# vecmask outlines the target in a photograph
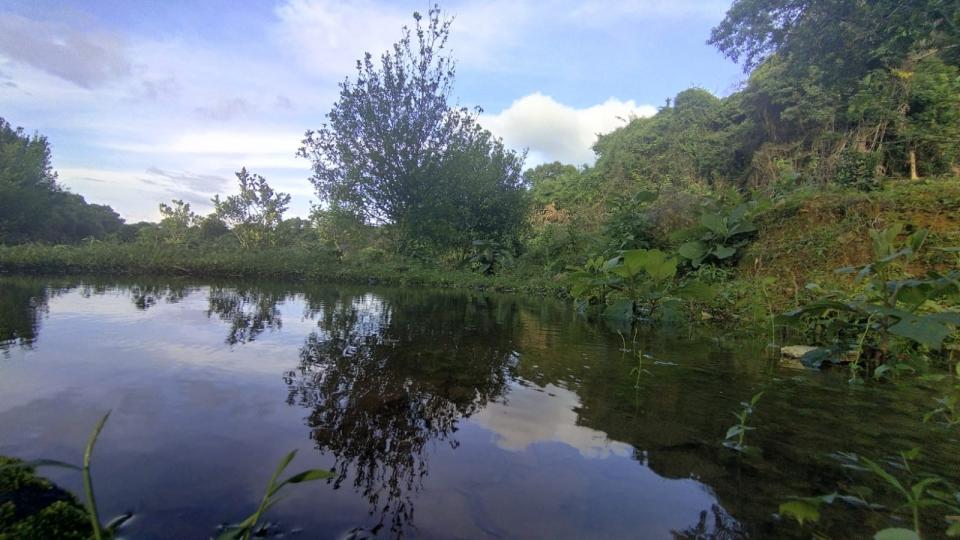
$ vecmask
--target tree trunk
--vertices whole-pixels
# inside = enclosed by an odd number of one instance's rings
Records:
[[[919,176],[917,170],[917,165],[916,152],[914,148],[909,149],[910,173],[910,180],[918,180]]]

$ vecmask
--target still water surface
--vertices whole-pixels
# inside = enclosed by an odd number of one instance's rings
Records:
[[[290,449],[300,450],[291,470],[328,467],[336,472],[334,481],[294,486],[270,516],[284,531],[302,538],[390,537],[443,538],[730,538],[809,537],[810,533],[776,517],[777,506],[789,496],[829,493],[852,480],[828,454],[848,450],[876,457],[923,444],[925,466],[956,479],[960,472],[955,433],[919,422],[936,389],[911,384],[850,386],[843,375],[791,370],[763,357],[762,343],[658,330],[640,332],[635,345],[651,356],[638,388],[630,371],[634,364],[615,330],[579,319],[566,304],[544,300],[427,290],[183,281],[48,279],[0,276],[0,455],[78,461],[89,430],[108,409],[113,411],[95,452],[94,479],[103,514],[136,513],[124,536],[132,538],[209,538],[219,523],[241,519],[254,509],[275,463]],[[720,444],[741,401],[764,390],[748,439],[762,454],[745,459]],[[858,538],[889,523],[883,514],[839,509],[827,511],[819,529],[837,538]],[[72,472],[49,469],[44,474],[78,494],[81,480]]]

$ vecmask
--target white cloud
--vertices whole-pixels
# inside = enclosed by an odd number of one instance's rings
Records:
[[[355,62],[369,51],[376,59],[400,39],[402,26],[413,26],[412,9],[391,4],[380,4],[367,0],[348,2],[333,0],[290,0],[275,9],[279,23],[274,30],[274,36],[284,50],[292,51],[298,61],[316,74],[337,80],[353,73]],[[538,17],[530,2],[511,0],[473,0],[441,6],[442,16],[454,18],[449,45],[459,63],[475,68],[496,68],[502,64],[501,52],[518,44],[525,31]],[[424,15],[429,3],[419,10]]]
[[[0,13],[0,53],[16,62],[28,65],[84,88],[91,88],[127,75],[131,72],[131,65],[126,55],[123,41],[116,35],[84,25],[68,25],[61,23],[33,20],[13,14]]]
[[[703,18],[720,21],[730,4],[730,0],[586,0],[579,3],[570,13],[572,19],[593,25],[606,24],[610,21],[628,18],[634,19]]]
[[[656,113],[656,107],[649,105],[638,105],[632,100],[622,101],[613,97],[601,104],[579,109],[562,104],[551,97],[537,92],[515,101],[506,109],[497,114],[481,116],[480,123],[495,134],[503,138],[507,145],[516,148],[526,148],[530,150],[529,165],[558,160],[562,162],[576,164],[592,163],[595,157],[592,150],[598,134],[607,133],[625,124],[633,117],[646,117]]]
[[[470,420],[496,433],[496,443],[500,448],[511,451],[521,451],[538,442],[560,442],[577,449],[582,456],[590,458],[605,458],[611,455],[628,456],[632,453],[632,447],[627,444],[609,439],[606,434],[577,424],[576,408],[580,406],[579,397],[571,391],[552,385],[541,388],[513,385],[505,402],[490,403]]]
[[[399,36],[400,27],[412,21],[410,14],[391,6],[378,5],[364,0],[349,3],[332,0],[291,0],[275,9],[279,22],[274,34],[283,50],[290,50],[303,66],[322,76],[339,79],[352,72],[352,65],[368,51],[376,56],[390,46]]]

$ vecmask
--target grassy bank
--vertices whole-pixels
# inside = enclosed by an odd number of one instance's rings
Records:
[[[55,275],[64,274],[142,275],[159,276],[187,276],[221,278],[264,278],[297,281],[439,287],[445,288],[483,289],[553,295],[562,294],[562,288],[558,283],[514,270],[490,276],[462,269],[431,267],[417,261],[399,260],[360,261],[339,260],[330,250],[288,247],[249,251],[211,246],[188,247],[96,242],[91,244],[71,246],[34,244],[15,246],[0,246],[0,272]]]
[[[888,182],[881,191],[867,192],[838,188],[822,188],[796,191],[783,197],[756,218],[757,233],[733,267],[704,266],[692,275],[719,291],[715,298],[698,306],[696,318],[713,325],[761,327],[769,323],[770,314],[801,305],[811,299],[805,285],[813,281],[835,288],[854,288],[852,277],[835,273],[836,268],[866,264],[872,257],[869,232],[902,222],[908,232],[921,227],[930,231],[924,255],[911,263],[910,273],[921,276],[930,270],[942,270],[956,264],[956,255],[936,249],[960,245],[960,179]],[[546,269],[525,263],[522,257],[513,265],[500,269],[496,275],[483,275],[470,269],[394,256],[338,258],[332,251],[316,247],[281,247],[250,251],[216,244],[188,246],[95,242],[74,246],[32,244],[0,247],[0,272],[39,274],[76,274],[186,276],[218,278],[274,279],[307,282],[332,282],[507,291],[563,297],[568,292],[565,282]]]

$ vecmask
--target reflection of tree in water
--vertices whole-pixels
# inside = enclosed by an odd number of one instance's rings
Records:
[[[323,300],[319,313],[319,329],[309,336],[301,351],[300,366],[287,374],[286,381],[290,388],[288,403],[312,409],[306,420],[319,450],[332,453],[336,459],[336,488],[352,477],[354,487],[369,500],[372,514],[380,511],[378,529],[388,520],[392,532],[399,537],[413,520],[415,495],[428,473],[428,444],[443,442],[456,449],[457,423],[504,394],[516,360],[509,343],[509,333],[497,328],[497,306],[449,296],[422,292],[409,294],[395,303],[370,295]]]
[[[209,290],[207,317],[215,314],[230,326],[226,343],[232,345],[254,341],[265,330],[276,330],[281,328],[282,322],[277,305],[291,295],[287,292],[258,288],[229,288],[214,286]]]
[[[193,291],[193,289],[184,285],[138,284],[129,287],[130,294],[135,306],[141,310],[145,310],[155,305],[161,300],[171,304],[177,303],[181,301]]]
[[[46,283],[28,278],[7,277],[0,279],[0,349],[4,354],[8,354],[9,349],[14,346],[30,349],[38,337],[41,317],[48,311],[48,302],[52,291],[54,295],[58,290],[49,288]]]
[[[711,521],[706,510],[700,512],[698,523],[680,531],[671,531],[672,537],[676,540],[735,540],[749,537],[744,527],[718,505],[711,505],[710,513],[713,517]]]

